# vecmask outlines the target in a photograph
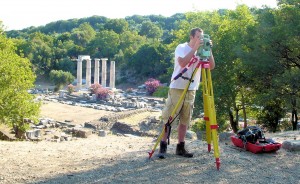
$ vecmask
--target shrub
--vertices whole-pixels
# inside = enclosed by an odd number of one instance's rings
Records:
[[[202,119],[198,118],[200,119],[195,120],[191,127],[192,131],[196,132],[201,131],[206,131],[206,121],[201,118]],[[220,122],[217,122],[218,126],[218,132],[222,132],[227,131],[230,129],[230,125],[229,122],[222,121],[218,121]]]
[[[202,119],[199,119],[196,121],[195,122],[192,126],[192,128],[191,126],[192,131],[196,132],[199,131],[206,131],[206,121]]]
[[[132,93],[133,92],[133,88],[127,88],[126,91],[128,93]]]
[[[68,94],[72,94],[75,90],[75,86],[71,84],[70,83],[67,87]]]
[[[106,99],[109,94],[112,94],[112,92],[108,89],[101,87],[102,88],[98,88],[95,93],[98,99]]]
[[[51,70],[50,75],[49,73],[50,79],[55,85],[55,91],[61,90],[64,85],[68,84],[73,81],[75,77],[69,72],[65,72],[61,70]]]
[[[152,78],[149,78],[144,84],[146,85],[146,89],[149,94],[152,95],[157,89],[160,85],[160,81]]]
[[[102,88],[102,86],[98,83],[94,83],[96,84],[92,84],[89,89],[92,94],[96,94],[96,92],[98,88]]]
[[[153,94],[153,96],[157,97],[166,98],[168,97],[168,93],[169,87],[163,86],[159,86]]]
[[[106,99],[109,94],[113,94],[112,93],[110,90],[103,87],[100,84],[96,83],[97,84],[92,84],[90,88],[91,93],[96,94],[97,99]]]

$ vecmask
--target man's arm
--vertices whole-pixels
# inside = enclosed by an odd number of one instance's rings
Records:
[[[179,57],[178,60],[179,63],[182,68],[184,68],[190,61],[196,51],[197,50],[192,49],[184,58]],[[215,62],[214,57],[212,52],[211,50],[211,55],[208,60],[209,60],[210,64],[210,68],[212,71],[215,67]]]
[[[192,49],[186,56],[182,58],[183,57],[178,57],[178,61],[180,66],[183,68],[188,64],[194,55],[196,51],[197,50]]]
[[[184,57],[183,58],[181,57],[178,58],[179,65],[183,68],[189,63],[195,53],[203,43],[203,40],[197,39],[192,47],[192,50]]]

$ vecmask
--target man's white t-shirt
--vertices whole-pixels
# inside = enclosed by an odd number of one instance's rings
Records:
[[[193,49],[188,45],[187,41],[186,43],[180,44],[176,47],[175,51],[175,55],[174,68],[171,80],[179,74],[184,68],[182,68],[179,64],[178,59],[179,57],[183,58]],[[181,89],[185,89],[189,81],[184,79],[181,77],[178,78],[178,79],[171,82],[170,84],[170,88]],[[189,90],[197,90],[199,86],[201,74],[201,70],[199,68],[197,72],[194,76],[193,81],[193,83],[192,81],[189,87]],[[194,62],[190,67],[182,76],[189,78],[191,78],[192,74],[196,67],[198,63],[199,62]]]

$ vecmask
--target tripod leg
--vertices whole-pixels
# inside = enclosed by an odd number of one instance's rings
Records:
[[[210,127],[209,114],[209,96],[206,94],[204,94],[204,119],[206,123],[206,139],[208,146],[208,152],[212,151],[211,150],[211,131]]]
[[[207,76],[206,71],[203,67],[201,74],[202,72],[202,80],[203,96],[204,114],[204,119],[206,123],[206,140],[208,147],[208,152],[212,151],[211,150],[211,132],[209,118],[209,113],[210,109],[209,108],[210,104],[209,100],[209,93],[208,89]]]
[[[214,155],[216,159],[216,166],[219,171],[220,165],[220,161],[219,157],[220,157],[218,142],[218,137],[217,132],[218,126],[216,122],[216,115],[214,102],[213,91],[210,69],[208,68],[204,68],[202,72],[203,94],[204,108],[205,112],[205,116],[204,118],[206,122],[206,134],[208,146],[208,151],[211,151],[211,141],[213,142],[214,154]]]
[[[210,115],[210,125],[212,133],[212,138],[214,151],[214,155],[216,159],[216,164],[218,171],[220,167],[220,158],[219,160],[220,155],[218,143],[218,133],[217,131],[218,127],[216,119],[216,114],[214,100],[213,88],[212,84],[211,73],[209,69],[207,71],[209,91],[210,93],[210,100],[209,100],[211,103],[210,110],[211,108]]]

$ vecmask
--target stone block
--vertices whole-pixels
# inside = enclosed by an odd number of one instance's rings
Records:
[[[186,138],[188,139],[195,140],[197,139],[197,134],[195,132],[188,130],[186,134]]]
[[[12,141],[10,140],[15,140],[17,139],[8,132],[4,130],[0,130],[0,140],[7,140]]]
[[[73,129],[73,134],[77,137],[84,138],[86,138],[93,133],[92,132],[91,130],[79,129]]]
[[[288,141],[284,141],[282,144],[282,148],[290,151],[300,151],[300,140],[286,140]]]
[[[35,131],[31,130],[27,131],[26,132],[26,136],[28,139],[32,139],[36,138],[35,133]]]
[[[234,135],[234,133],[226,132],[223,132],[219,133],[219,141],[231,141],[230,136]]]
[[[99,130],[99,136],[101,137],[105,137],[106,135],[106,134],[105,130]]]

